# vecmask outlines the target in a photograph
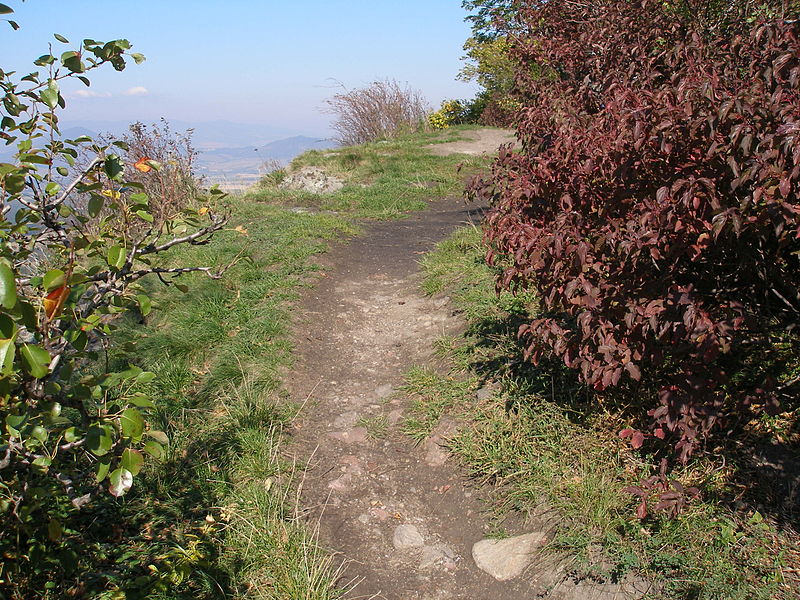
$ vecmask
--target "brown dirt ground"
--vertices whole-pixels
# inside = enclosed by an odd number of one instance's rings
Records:
[[[482,129],[466,132],[462,135],[470,139],[442,144],[433,145],[429,147],[432,154],[441,156],[458,153],[470,155],[478,155],[482,154],[495,153],[500,145],[511,143],[516,145],[516,138],[513,131],[505,129],[489,128],[482,128]]]
[[[301,498],[309,525],[319,528],[320,543],[336,553],[344,569],[341,582],[347,599],[423,600],[556,598],[563,599],[604,599],[633,597],[630,586],[571,581],[554,561],[542,555],[519,577],[502,583],[479,569],[471,557],[472,544],[486,537],[490,527],[485,495],[466,480],[461,469],[440,445],[456,424],[445,420],[431,438],[417,446],[399,430],[403,418],[409,411],[409,400],[399,391],[405,372],[413,365],[436,365],[431,343],[441,335],[457,333],[464,324],[446,299],[425,297],[419,289],[418,259],[464,221],[477,221],[480,213],[457,199],[432,201],[428,209],[401,221],[367,224],[364,235],[334,248],[324,259],[327,270],[303,300],[295,326],[297,363],[286,379],[292,398],[305,405],[297,420],[291,448],[299,463],[308,465]],[[415,525],[424,538],[424,547],[396,550],[392,537],[400,524]],[[553,525],[552,516],[504,523],[510,535],[547,530]],[[487,130],[491,135],[480,132],[470,147],[459,141],[461,151],[494,151],[499,144],[497,130]],[[377,418],[388,424],[385,435],[371,438],[363,421]]]

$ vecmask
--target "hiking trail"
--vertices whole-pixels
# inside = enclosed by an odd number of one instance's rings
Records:
[[[430,437],[418,445],[399,430],[411,402],[400,391],[406,371],[414,365],[437,366],[432,344],[439,336],[461,332],[464,323],[445,298],[425,297],[420,290],[419,258],[459,225],[480,220],[481,210],[456,197],[433,201],[427,209],[401,220],[366,224],[364,234],[336,247],[323,258],[324,274],[301,302],[295,325],[296,363],[286,382],[293,400],[305,406],[296,421],[291,449],[299,465],[308,467],[300,500],[309,524],[319,528],[320,544],[336,552],[343,569],[342,585],[348,588],[345,599],[423,600],[556,598],[562,600],[628,598],[638,596],[631,584],[576,583],[565,577],[565,566],[537,549],[546,541],[556,518],[549,512],[525,520],[519,515],[503,523],[511,537],[502,541],[488,540],[490,517],[483,492],[471,484],[443,446],[457,424],[445,417]],[[474,139],[435,146],[433,150],[471,154],[496,151],[499,145],[513,140],[505,131],[485,130],[468,133]]]

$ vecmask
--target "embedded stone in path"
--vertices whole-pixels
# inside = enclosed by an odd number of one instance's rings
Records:
[[[518,577],[524,570],[533,561],[533,551],[545,540],[545,534],[540,531],[504,539],[485,539],[474,544],[472,551],[473,559],[479,568],[499,581],[504,581]]]
[[[393,544],[395,548],[399,550],[420,547],[424,546],[424,539],[416,526],[408,524],[400,525],[395,529],[393,539]]]
[[[364,443],[368,437],[367,429],[362,427],[356,427],[349,430],[330,433],[329,436],[345,443],[346,444],[359,443],[357,444]]]

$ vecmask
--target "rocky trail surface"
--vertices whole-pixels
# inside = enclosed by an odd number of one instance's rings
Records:
[[[456,424],[444,419],[429,438],[419,445],[401,432],[402,420],[409,412],[408,399],[400,392],[404,374],[412,365],[436,365],[431,343],[441,335],[457,333],[463,325],[446,298],[426,298],[419,289],[418,259],[460,224],[479,220],[479,212],[459,199],[434,200],[428,209],[401,221],[368,224],[364,235],[339,246],[325,257],[327,271],[303,301],[295,327],[297,362],[286,381],[293,399],[305,406],[297,420],[292,450],[300,465],[307,465],[301,503],[311,526],[319,528],[320,543],[337,553],[343,567],[342,583],[348,599],[421,600],[558,598],[563,599],[633,598],[631,586],[569,581],[559,565],[539,551],[553,525],[552,517],[505,525],[511,537],[499,540],[488,538],[489,516],[480,490],[473,488],[442,445]],[[496,133],[481,139],[477,131],[472,147],[461,141],[457,152],[494,151],[499,144]]]

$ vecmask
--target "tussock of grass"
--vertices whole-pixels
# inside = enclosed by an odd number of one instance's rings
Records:
[[[420,442],[430,435],[445,412],[470,396],[475,384],[475,379],[471,378],[460,380],[440,375],[433,370],[425,367],[412,367],[406,375],[406,383],[402,390],[414,399],[412,405],[413,410],[412,414],[404,419],[401,428],[404,433],[418,442]]]
[[[647,458],[634,455],[616,435],[624,420],[612,408],[591,400],[568,372],[554,364],[535,367],[525,362],[515,338],[518,324],[534,306],[533,298],[494,293],[494,273],[482,263],[481,232],[469,226],[456,232],[422,261],[426,276],[422,288],[428,293],[448,293],[469,322],[465,337],[438,340],[437,351],[451,358],[454,369],[466,372],[458,377],[494,381],[500,389],[492,397],[480,402],[454,404],[451,399],[460,392],[456,379],[420,375],[426,371],[419,369],[409,375],[409,388],[415,400],[414,415],[408,419],[426,424],[411,430],[420,437],[445,410],[455,410],[466,424],[449,444],[476,479],[496,485],[497,509],[537,512],[544,506],[556,509],[561,518],[550,550],[573,559],[574,574],[616,579],[631,571],[649,578],[657,584],[649,598],[714,600],[775,598],[788,600],[797,596],[787,566],[798,562],[797,544],[765,521],[757,511],[736,512],[710,499],[697,501],[673,521],[654,514],[643,522],[635,518],[632,498],[620,491],[653,473]],[[710,481],[714,477],[701,462],[674,476],[683,481]]]

